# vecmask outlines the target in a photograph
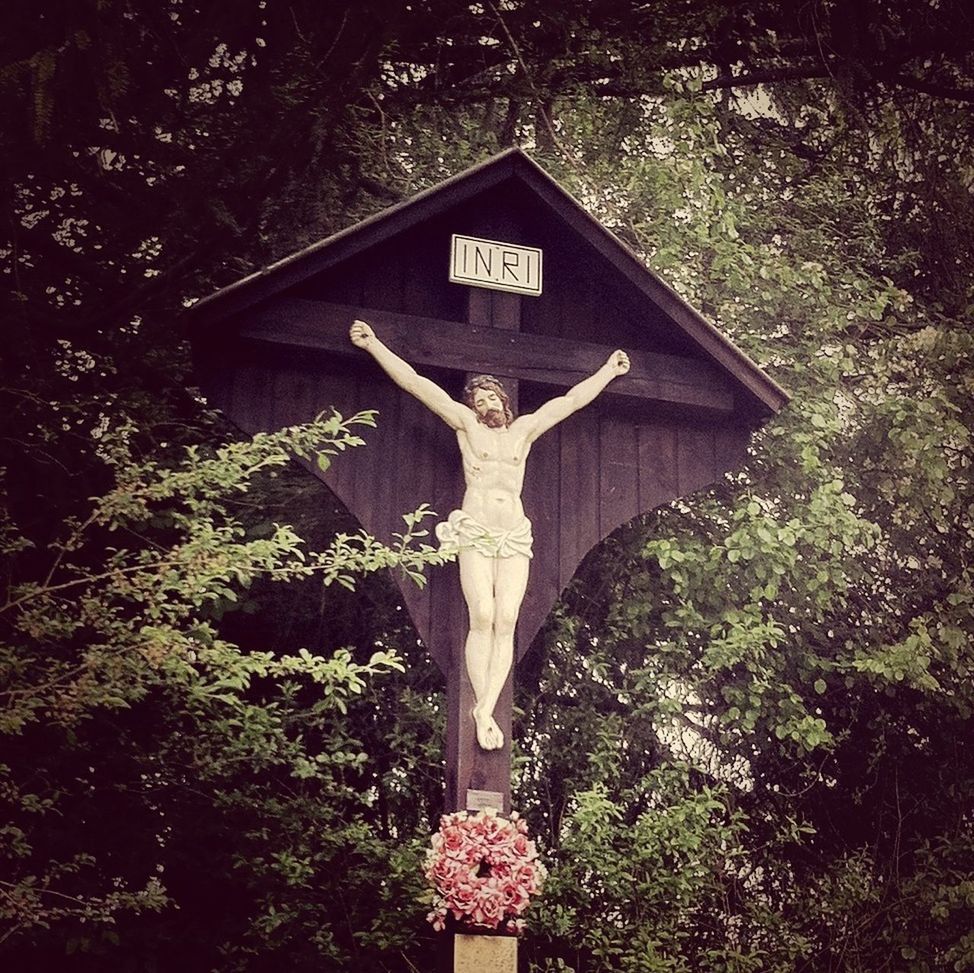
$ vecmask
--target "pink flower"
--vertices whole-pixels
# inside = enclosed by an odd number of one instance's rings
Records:
[[[470,913],[477,905],[478,891],[475,885],[476,879],[467,876],[465,880],[457,879],[450,886],[448,892],[448,898],[453,908],[464,913]]]
[[[479,919],[480,924],[496,928],[499,924],[504,915],[504,899],[497,889],[487,889],[480,899],[480,913],[483,918]]]
[[[438,909],[431,912],[427,915],[427,919],[433,926],[434,930],[439,931],[443,931],[445,928],[446,909]]]
[[[460,828],[455,826],[445,829],[441,829],[440,835],[441,839],[440,845],[443,851],[448,854],[460,852],[464,849],[466,842],[465,836]]]
[[[444,858],[435,861],[432,868],[427,871],[427,878],[436,886],[445,886],[450,884],[457,869],[457,862]]]

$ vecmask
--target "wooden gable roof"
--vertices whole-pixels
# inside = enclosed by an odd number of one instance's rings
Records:
[[[658,310],[674,333],[667,339],[682,338],[678,350],[712,362],[747,398],[758,421],[778,412],[789,401],[789,394],[685,300],[643,264],[636,254],[597,220],[520,148],[512,148],[464,171],[415,196],[278,261],[208,296],[194,306],[194,316],[210,323],[233,317],[271,298],[297,290],[308,281],[377,250],[416,227],[443,216],[501,186],[516,187],[525,201],[569,233],[575,244],[589,248],[594,256]]]

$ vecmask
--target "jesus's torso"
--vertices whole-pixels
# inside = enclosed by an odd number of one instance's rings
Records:
[[[516,422],[509,427],[495,429],[474,421],[457,431],[458,443],[461,451],[466,488],[462,509],[484,526],[508,530],[518,525],[524,518],[521,496],[527,455],[530,449],[526,435]]]

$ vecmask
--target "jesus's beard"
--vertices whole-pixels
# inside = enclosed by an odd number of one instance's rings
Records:
[[[506,414],[503,409],[490,409],[479,417],[479,421],[491,428],[502,428],[508,425]]]

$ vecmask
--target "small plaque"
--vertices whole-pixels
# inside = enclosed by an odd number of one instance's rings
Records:
[[[488,808],[494,808],[499,812],[503,812],[503,794],[499,792],[480,790],[468,789],[466,793],[466,810],[477,811]]]
[[[454,940],[454,973],[517,973],[517,939],[512,936],[493,936],[457,934]]]
[[[449,280],[454,282],[536,296],[540,296],[542,289],[542,249],[534,248],[454,234],[451,239],[451,260]]]

